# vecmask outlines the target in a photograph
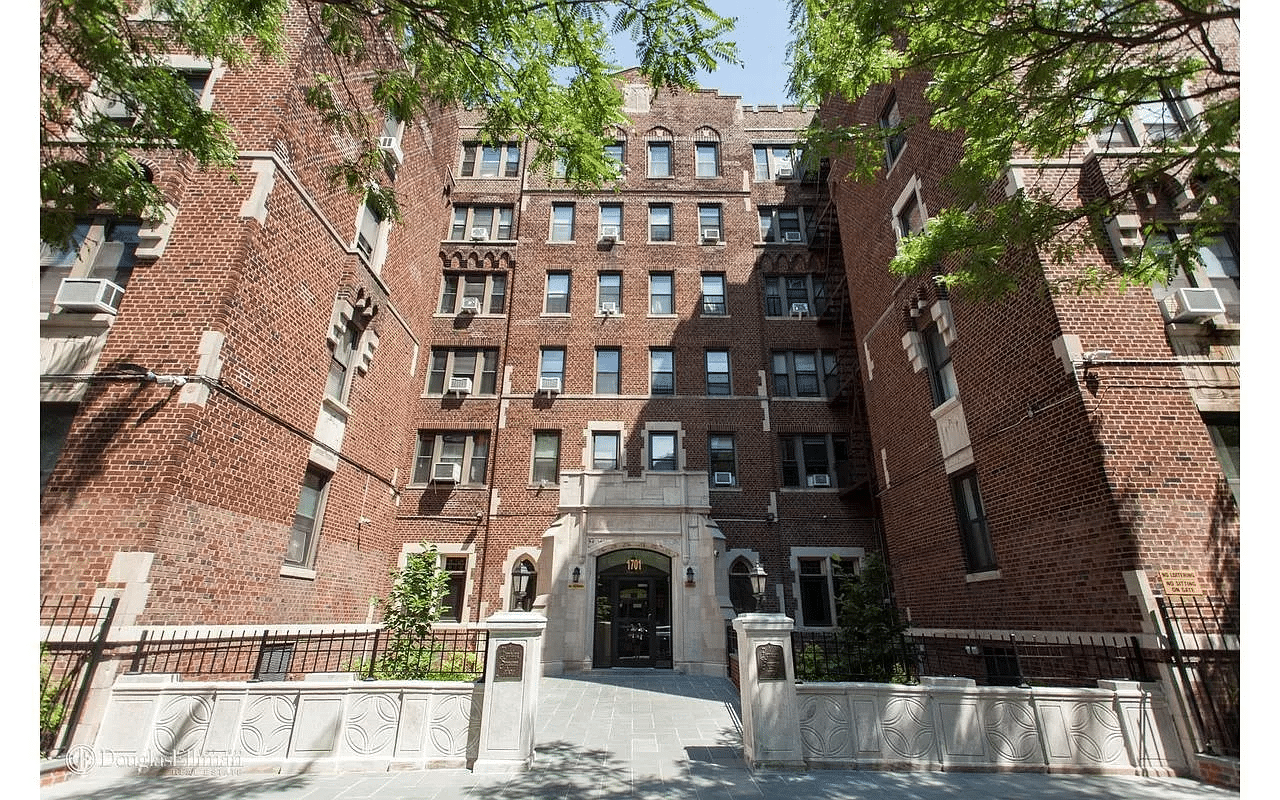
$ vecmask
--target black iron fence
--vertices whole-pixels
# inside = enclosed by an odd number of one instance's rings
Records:
[[[97,604],[77,598],[44,598],[39,609],[42,633],[40,656],[40,752],[42,757],[58,756],[69,748],[73,733],[82,713],[95,670],[103,658],[105,645],[117,608],[118,600]]]
[[[1205,753],[1239,757],[1240,683],[1239,606],[1214,598],[1192,597],[1159,597],[1157,601],[1163,629],[1167,637],[1167,659],[1185,699],[1198,736],[1198,745]]]
[[[919,673],[913,650],[908,640],[903,636],[890,648],[871,648],[863,641],[840,632],[816,631],[792,631],[792,644],[795,676],[800,681],[862,681],[908,683],[918,682]]]

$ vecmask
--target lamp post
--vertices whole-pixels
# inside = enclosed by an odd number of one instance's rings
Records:
[[[756,602],[756,609],[758,612],[761,608],[767,583],[767,575],[761,563],[757,562],[754,567],[753,571],[749,575],[753,592]]]

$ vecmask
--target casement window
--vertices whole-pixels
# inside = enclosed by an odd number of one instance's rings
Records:
[[[463,619],[469,568],[469,558],[464,555],[449,555],[439,554],[441,570],[447,575],[446,591],[441,601],[439,621],[461,623]]]
[[[839,386],[837,374],[836,353],[828,351],[777,351],[772,354],[772,386],[774,397],[825,397],[834,395]]]
[[[652,471],[676,471],[679,465],[677,452],[678,440],[678,433],[674,431],[650,431],[648,437],[648,469]]]
[[[909,185],[908,189],[900,199],[894,210],[894,220],[897,237],[901,239],[909,235],[918,235],[924,230],[926,222],[923,205],[920,200],[918,192],[918,187]]]
[[[574,240],[575,205],[566,203],[552,203],[551,241],[558,242],[570,242]]]
[[[1238,505],[1240,496],[1240,416],[1238,412],[1202,413],[1203,418],[1227,483]]]
[[[551,314],[569,314],[570,288],[570,272],[549,272],[547,278],[545,297],[544,313]]]
[[[906,131],[902,127],[902,120],[895,92],[891,92],[888,100],[879,118],[879,124],[884,136],[886,152],[886,167],[892,167],[905,146],[906,138]]]
[[[849,457],[848,441],[846,437],[827,434],[792,434],[780,436],[780,451],[783,485],[788,487],[809,488],[826,488],[839,486],[839,476]]]
[[[300,490],[284,560],[286,565],[310,569],[314,564],[319,532],[321,528],[324,504],[331,473],[310,464],[305,473]]]
[[[140,239],[141,223],[137,220],[94,217],[77,221],[69,244],[64,248],[52,248],[42,244],[40,264],[40,312],[52,312],[64,280],[83,281],[93,302],[76,302],[75,297],[81,293],[69,291],[63,294],[64,303],[57,306],[63,311],[115,313],[135,265]]]
[[[461,349],[433,349],[427,383],[427,395],[443,395],[457,385],[457,378],[471,381],[471,393],[491,396],[496,393],[496,380],[498,357],[498,349],[478,349],[465,348]]]
[[[520,149],[517,143],[509,142],[494,146],[486,145],[474,142],[467,142],[462,145],[462,157],[461,176],[466,177],[517,177],[519,173]]]
[[[539,379],[539,386],[543,386],[549,380],[557,382],[563,390],[564,385],[565,363],[565,349],[561,347],[543,347],[540,352]]]
[[[382,247],[387,230],[387,224],[382,214],[367,202],[362,205],[358,223],[355,247],[361,257],[373,266],[377,265],[382,259]]]
[[[648,145],[648,178],[672,177],[672,143],[668,141],[650,141]]]
[[[595,394],[620,394],[620,371],[621,351],[616,348],[597,348],[595,360]]]
[[[502,314],[505,310],[507,276],[503,273],[444,273],[439,313],[448,314],[455,314],[460,312],[465,304],[469,308],[476,305],[480,313]],[[468,299],[475,303],[467,303]]]
[[[805,243],[804,226],[804,219],[808,217],[807,209],[791,207],[761,207],[759,211],[760,241],[769,243],[800,244]]]
[[[597,309],[603,313],[606,309],[611,309],[609,313],[622,313],[622,274],[618,272],[601,272],[598,276],[597,301]]]
[[[708,437],[709,447],[709,477],[713,487],[735,486],[737,482],[735,439],[733,433],[710,433]]]
[[[857,560],[848,558],[816,557],[799,557],[797,561],[798,571],[800,623],[806,627],[828,627],[836,624],[838,600],[846,581],[857,580]]]
[[[732,394],[732,388],[730,368],[730,353],[726,350],[707,350],[706,355],[706,390],[708,395],[717,396],[728,396]]]
[[[722,215],[722,209],[721,205],[702,204],[698,206],[699,240],[704,243],[712,244],[724,241],[724,235]]]
[[[792,144],[776,144],[774,145],[758,145],[753,148],[754,154],[755,180],[787,180],[800,177],[795,167],[798,160]]]
[[[924,332],[923,341],[926,352],[928,371],[932,396],[935,408],[957,395],[958,391],[950,351],[936,323],[932,323]]]
[[[674,350],[661,348],[650,349],[650,395],[673,395],[675,391],[674,370]]]
[[[355,358],[363,332],[353,321],[348,321],[343,331],[343,335],[331,344],[331,356],[325,391],[327,397],[345,404],[348,398],[354,373]]]
[[[473,240],[477,241],[498,240],[513,240],[513,208],[509,206],[471,206],[461,205],[455,206],[453,220],[450,231],[450,240]]]
[[[651,315],[670,315],[674,313],[674,275],[670,273],[650,273],[650,289],[649,294]]]
[[[673,241],[673,207],[669,204],[651,204],[649,208],[649,240],[655,242]]]
[[[1134,109],[1133,118],[1140,130],[1135,132],[1149,145],[1175,140],[1190,130],[1190,122],[1191,116],[1184,105],[1167,93],[1162,93],[1161,97],[1137,105]]]
[[[489,451],[489,433],[468,431],[424,431],[418,431],[418,441],[412,479],[413,483],[420,484],[431,482],[483,485],[486,480]]]
[[[532,454],[532,474],[531,479],[533,484],[553,484],[558,483],[561,435],[559,431],[535,431],[533,435]]]
[[[601,204],[599,208],[599,235],[601,239],[612,237],[614,241],[622,241],[622,204]]]
[[[592,448],[592,469],[601,470],[616,470],[620,468],[620,433],[616,431],[594,431],[591,436]]]
[[[996,560],[988,529],[986,516],[979,490],[976,472],[972,470],[953,476],[951,480],[955,507],[968,574],[997,570]]]
[[[56,465],[63,449],[78,407],[77,403],[57,403],[47,402],[40,405],[39,431],[40,435],[40,490],[42,494]]]
[[[701,276],[702,284],[702,315],[707,316],[722,316],[727,314],[726,289],[726,281],[724,273],[705,273]]]
[[[764,281],[765,307],[765,315],[773,317],[784,316],[804,318],[821,314],[826,304],[826,286],[818,276],[806,275],[765,276]]]
[[[719,144],[714,142],[697,142],[695,146],[695,176],[699,178],[713,178],[719,176]]]
[[[729,569],[729,590],[732,607],[737,614],[751,613],[757,611],[757,605],[751,580],[751,576],[754,571],[752,563],[745,558],[739,556],[732,564]]]

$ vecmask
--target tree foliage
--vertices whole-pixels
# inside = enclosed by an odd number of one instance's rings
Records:
[[[178,73],[163,58],[177,52],[245,68],[256,59],[280,58],[286,43],[285,14],[300,5],[314,33],[310,63],[323,64],[301,88],[306,101],[336,133],[354,143],[353,153],[334,166],[330,177],[356,194],[370,192],[373,204],[394,218],[397,212],[394,194],[376,186],[383,160],[377,146],[386,114],[409,124],[439,105],[457,104],[485,112],[485,139],[528,138],[547,146],[535,167],[548,168],[555,157],[563,157],[573,180],[581,186],[601,186],[615,175],[603,152],[609,126],[626,123],[611,75],[618,67],[607,60],[610,34],[627,35],[636,42],[641,70],[655,87],[693,87],[696,71],[737,62],[735,45],[722,39],[734,22],[713,13],[703,0],[142,0],[41,0],[41,238],[51,244],[66,243],[77,216],[102,203],[121,213],[151,218],[162,216],[163,198],[136,166],[135,154],[160,149],[190,154],[201,167],[229,165],[237,152],[227,120],[199,108]],[[136,121],[126,127],[104,116],[89,92],[125,103]],[[150,13],[135,14],[140,4]]]
[[[439,555],[433,544],[425,548],[424,552],[408,554],[405,568],[391,572],[392,587],[386,598],[378,598],[375,602],[381,608],[388,639],[386,649],[378,658],[373,671],[374,677],[384,680],[430,679],[440,677],[441,655],[432,639],[432,625],[439,619],[448,591],[449,575],[439,567]],[[473,664],[450,664],[460,672],[469,671],[480,661],[472,655]]]
[[[927,73],[928,118],[903,120],[902,129],[921,126],[964,133],[963,154],[950,177],[948,208],[896,256],[890,268],[902,274],[929,274],[945,256],[949,267],[941,280],[993,295],[1014,284],[1000,262],[1008,252],[1039,250],[1062,262],[1096,243],[1087,224],[1123,210],[1126,190],[1082,203],[1019,192],[1009,199],[992,187],[1014,157],[1056,159],[1153,99],[1198,107],[1202,110],[1185,134],[1135,148],[1128,162],[1128,188],[1136,188],[1167,174],[1194,176],[1202,196],[1214,198],[1203,205],[1187,239],[1158,252],[1146,250],[1128,259],[1119,272],[1120,280],[1150,283],[1198,260],[1197,245],[1237,213],[1239,172],[1239,70],[1232,56],[1221,51],[1209,28],[1238,23],[1240,9],[1234,0],[791,0],[795,37],[790,47],[790,90],[798,101],[816,103],[833,96],[856,100],[873,85],[889,83],[911,70]],[[839,125],[829,121],[812,129],[812,145],[848,155],[856,178],[869,179],[883,164],[885,130],[876,125]],[[1095,274],[1075,285],[1077,289],[1107,279]]]
[[[908,626],[899,616],[896,607],[890,602],[889,571],[883,557],[876,552],[863,559],[858,579],[843,581],[837,601],[838,611],[837,617],[840,633],[846,641],[856,643],[861,657],[858,671],[865,676],[864,680],[883,682],[906,682],[907,676],[902,664],[904,653],[903,638]]]

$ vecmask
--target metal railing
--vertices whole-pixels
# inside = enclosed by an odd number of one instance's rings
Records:
[[[1164,631],[1167,637],[1167,658],[1196,727],[1197,749],[1212,755],[1239,756],[1240,696],[1240,625],[1239,606],[1209,597],[1158,597],[1157,602]]]
[[[43,757],[57,756],[67,751],[81,716],[94,673],[103,657],[105,644],[117,609],[118,599],[98,604],[75,598],[43,598],[40,609],[42,636],[40,651],[40,752]]]

